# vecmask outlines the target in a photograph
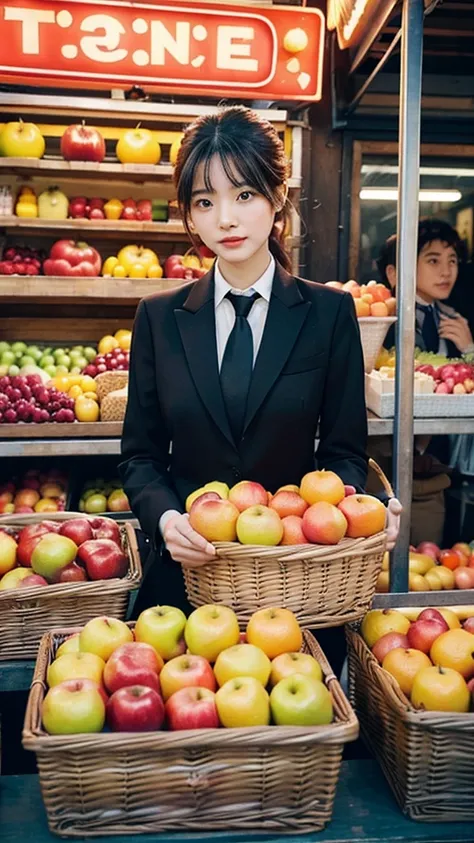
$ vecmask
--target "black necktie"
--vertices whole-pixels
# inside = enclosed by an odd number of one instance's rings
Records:
[[[230,426],[236,443],[240,441],[244,422],[247,398],[253,369],[253,341],[251,329],[247,319],[251,309],[259,294],[255,292],[252,296],[236,295],[229,292],[226,296],[234,307],[236,316],[235,323],[227,341],[221,366],[220,375],[221,386]]]
[[[439,335],[434,312],[434,307],[431,305],[426,307],[418,305],[419,307],[424,313],[424,319],[421,331],[426,351],[437,353],[439,348]]]

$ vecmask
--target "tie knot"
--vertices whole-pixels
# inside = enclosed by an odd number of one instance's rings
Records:
[[[230,300],[234,308],[237,317],[247,317],[254,303],[260,296],[257,292],[254,293],[250,296],[239,295],[229,292],[226,297]]]

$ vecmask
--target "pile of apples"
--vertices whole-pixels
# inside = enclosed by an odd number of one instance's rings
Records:
[[[213,266],[215,259],[215,254],[204,246],[199,247],[199,255],[186,253],[185,255],[172,254],[167,258],[164,265],[165,277],[171,279],[195,280],[204,276]]]
[[[70,519],[63,522],[48,521],[27,525],[19,531],[8,527],[0,528],[0,590],[45,586],[49,584],[79,582],[124,577],[128,570],[128,559],[123,549],[119,527],[113,520],[99,517],[91,519],[83,517]]]
[[[49,422],[66,423],[75,421],[74,400],[65,394],[60,392],[53,386],[47,387],[38,374],[27,375],[5,376],[0,377],[0,424],[12,424],[20,422],[33,423],[45,423]]]
[[[396,300],[392,295],[390,290],[384,285],[373,280],[369,281],[367,285],[359,285],[355,280],[351,280],[345,283],[334,281],[328,282],[326,286],[338,289],[348,292],[353,296],[357,317],[381,317],[394,316],[396,313]]]
[[[391,609],[370,611],[363,620],[360,631],[365,642],[384,669],[393,676],[414,707],[425,711],[467,712],[474,709],[474,616],[465,620],[462,626],[456,613],[446,608],[427,608],[420,612],[412,623],[401,611]]]
[[[0,274],[5,275],[37,276],[41,274],[45,255],[41,250],[34,248],[23,246],[9,246],[4,250],[2,258],[0,262]]]
[[[56,512],[65,510],[67,477],[60,469],[51,469],[45,472],[36,467],[28,470],[19,480],[13,479],[0,484],[0,514]]]
[[[70,347],[59,347],[45,346],[41,344],[28,344],[22,341],[12,342],[0,341],[0,376],[7,375],[12,376],[22,374],[21,369],[25,366],[34,366],[43,371],[52,378],[58,375],[79,374],[88,363],[95,358],[97,351],[95,347],[91,346],[77,345]]]
[[[105,725],[115,732],[149,732],[165,728],[169,730],[279,726],[317,726],[331,723],[333,719],[332,697],[325,685],[321,666],[311,655],[300,652],[303,640],[301,630],[293,613],[284,607],[258,610],[250,619],[245,634],[241,634],[235,613],[228,607],[217,604],[200,606],[187,618],[180,609],[170,606],[155,606],[141,613],[133,631],[122,621],[106,617],[95,618],[61,644],[47,672],[48,691],[42,705],[42,725],[49,734],[100,732]]]
[[[115,256],[111,256],[106,259],[102,268],[102,275],[105,277],[122,278],[154,278],[158,279],[163,277],[163,268],[161,267],[159,258],[156,252],[151,249],[141,246],[132,244],[122,248]]]
[[[416,548],[411,545],[409,555],[409,591],[430,591],[458,589],[474,589],[474,550],[469,544],[460,542],[454,544],[451,549],[440,549],[434,542],[423,542]],[[381,572],[377,581],[377,592],[384,593],[389,591],[389,556],[385,553]]]
[[[225,483],[213,481],[191,493],[185,501],[191,527],[211,542],[225,541],[251,545],[290,545],[313,544],[336,545],[343,537],[353,538],[368,537],[385,530],[386,510],[381,501],[370,495],[356,493],[353,487],[345,486],[336,473],[329,471],[321,470],[310,472],[303,477],[300,484],[283,486],[273,495],[258,482],[243,480],[230,489]]]
[[[98,514],[108,512],[130,512],[130,505],[127,496],[124,491],[120,481],[116,479],[106,482],[104,478],[99,477],[89,481],[84,485],[79,502],[79,511],[91,514]]]
[[[120,329],[113,335],[106,335],[101,338],[98,345],[98,354],[82,369],[82,374],[93,378],[102,373],[108,371],[125,371],[129,369],[129,353],[131,345],[131,331],[127,329]]]
[[[474,365],[465,362],[457,363],[451,362],[437,368],[429,364],[420,364],[415,366],[415,370],[423,373],[433,378],[435,382],[435,394],[453,394],[457,395],[470,394],[474,392]]]

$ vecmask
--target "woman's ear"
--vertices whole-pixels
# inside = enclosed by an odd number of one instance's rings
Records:
[[[396,285],[396,269],[394,265],[387,265],[386,270],[386,275],[392,290],[395,289]]]

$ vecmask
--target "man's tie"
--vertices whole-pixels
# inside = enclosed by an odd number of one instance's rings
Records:
[[[426,351],[437,353],[439,348],[439,335],[434,313],[434,308],[432,305],[426,306],[417,305],[424,313],[424,319],[421,331]]]
[[[248,296],[233,294],[229,292],[226,297],[231,301],[236,313],[235,323],[227,341],[221,366],[220,375],[221,386],[230,426],[236,443],[240,441],[244,422],[247,399],[253,368],[253,340],[252,333],[247,317],[256,299],[260,297],[258,293]]]

